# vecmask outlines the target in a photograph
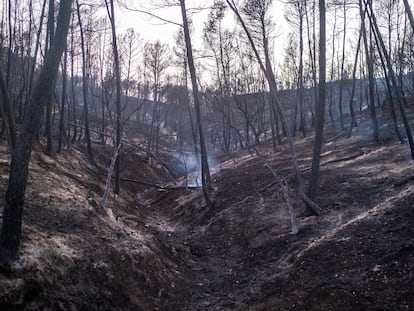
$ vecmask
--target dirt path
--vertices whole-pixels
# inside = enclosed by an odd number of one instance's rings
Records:
[[[204,234],[197,230],[192,229],[185,225],[179,225],[170,219],[168,215],[159,212],[149,218],[149,222],[153,223],[162,236],[176,247],[176,251],[186,258],[189,270],[189,290],[183,297],[182,304],[179,309],[191,311],[202,310],[228,310],[239,309],[243,306],[238,302],[238,289],[241,285],[238,279],[235,267],[240,261],[239,254],[235,254],[235,242],[232,238],[224,239],[223,234]],[[222,240],[227,240],[224,244]]]

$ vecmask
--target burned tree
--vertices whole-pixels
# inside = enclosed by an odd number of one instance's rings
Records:
[[[196,114],[196,118],[198,126],[199,137],[200,147],[201,165],[202,185],[203,193],[208,205],[212,205],[208,197],[208,191],[210,187],[211,181],[209,166],[207,158],[207,153],[201,117],[200,101],[198,88],[197,79],[193,57],[193,53],[192,48],[185,4],[185,0],[180,0],[181,11],[183,20],[184,34],[186,44],[187,56],[193,91],[194,103]]]
[[[320,207],[312,201],[304,191],[304,181],[299,168],[296,147],[290,130],[287,123],[287,119],[277,93],[277,88],[276,79],[273,70],[268,50],[264,52],[264,61],[257,48],[255,41],[250,32],[234,1],[232,0],[226,0],[227,3],[236,16],[242,27],[247,37],[252,49],[261,69],[265,76],[268,83],[271,95],[277,106],[282,124],[286,130],[291,156],[292,163],[298,185],[298,191],[301,198],[306,204],[312,214],[319,215],[321,211]],[[255,8],[251,3],[249,8],[256,10],[257,16],[264,19],[268,8],[270,7],[270,0],[255,0],[256,6]],[[262,22],[262,30],[265,34],[266,28],[266,24]],[[318,169],[319,167],[319,161],[318,163]]]
[[[65,47],[71,13],[72,0],[61,0],[60,3],[56,30],[54,39],[47,54],[38,79],[31,95],[31,103],[27,108],[21,131],[13,151],[8,188],[6,194],[3,216],[3,222],[0,237],[0,256],[3,261],[9,261],[17,258],[21,237],[22,217],[29,165],[32,148],[36,134],[39,130],[41,117],[45,102],[52,96],[53,89],[51,87],[56,79],[60,60]]]

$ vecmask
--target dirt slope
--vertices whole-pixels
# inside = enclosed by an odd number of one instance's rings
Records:
[[[167,245],[158,238],[158,233],[147,224],[145,209],[136,202],[133,193],[124,192],[120,200],[109,199],[107,206],[112,212],[104,212],[99,206],[103,191],[105,166],[109,166],[109,159],[105,159],[112,151],[97,148],[98,158],[101,164],[100,168],[88,167],[83,153],[75,149],[53,159],[44,156],[40,150],[33,152],[23,223],[23,239],[19,258],[10,271],[0,271],[0,310],[164,310],[167,304],[174,306],[180,291],[178,287],[182,282],[185,263],[174,253],[171,245]],[[137,155],[130,155],[136,158],[131,160],[139,166],[142,178],[154,182],[162,182],[162,171],[143,163],[144,159]],[[1,193],[3,197],[7,182],[7,159],[3,158],[1,164]],[[125,185],[125,189],[142,191],[143,185]],[[0,154],[7,155],[4,144]]]
[[[414,188],[411,181],[397,188],[394,183],[413,173],[413,165],[407,159],[407,146],[391,143],[378,147],[355,138],[328,144],[324,151],[322,170],[321,192],[318,201],[325,212],[321,217],[307,217],[302,203],[295,201],[300,216],[301,232],[296,236],[290,235],[289,220],[285,205],[277,185],[273,185],[272,175],[257,158],[251,155],[246,155],[222,164],[223,169],[215,177],[215,209],[206,211],[199,197],[192,193],[171,193],[160,199],[151,198],[146,202],[165,219],[169,219],[170,225],[164,230],[172,244],[188,246],[182,250],[188,258],[193,275],[192,291],[186,296],[179,310],[406,310],[414,308],[414,298],[412,287],[414,278],[414,210]],[[285,151],[267,157],[275,166],[289,176],[294,176],[289,170],[289,161]],[[306,178],[310,157],[309,141],[305,140],[300,143],[303,156],[301,160]]]
[[[288,179],[301,228],[297,236],[290,235],[289,216],[279,187],[266,167],[255,155],[239,153],[222,158],[213,185],[214,208],[207,209],[198,189],[157,189],[140,184],[124,182],[121,198],[109,200],[107,206],[112,212],[99,209],[111,149],[97,145],[99,168],[88,167],[82,150],[74,149],[52,159],[45,157],[39,149],[33,153],[24,218],[23,239],[20,259],[10,270],[0,270],[0,310],[11,310],[360,310],[414,310],[414,185],[412,179],[396,187],[397,182],[413,175],[414,166],[408,158],[408,147],[391,141],[378,145],[371,144],[364,135],[351,138],[328,141],[323,150],[320,193],[317,201],[325,212],[321,217],[309,217],[294,189],[294,180],[288,154],[282,147],[274,154],[264,147],[260,150],[269,162]],[[167,184],[171,174],[160,165],[150,163],[135,150],[128,149],[123,176],[159,184]],[[303,174],[308,179],[312,139],[297,140]],[[7,184],[8,154],[5,145],[0,145],[0,188],[2,197]]]

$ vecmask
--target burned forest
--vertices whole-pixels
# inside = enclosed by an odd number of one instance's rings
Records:
[[[87,0],[2,0],[0,10],[0,310],[91,310],[135,311],[262,310],[414,310],[414,24],[412,0]]]

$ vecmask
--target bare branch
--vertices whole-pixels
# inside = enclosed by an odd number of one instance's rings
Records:
[[[155,18],[167,24],[172,24],[181,27],[183,27],[182,24],[178,23],[168,19],[162,17],[145,10],[142,10],[134,8],[129,7],[126,3],[119,2],[120,5],[127,10],[143,14],[147,15],[153,18]]]

